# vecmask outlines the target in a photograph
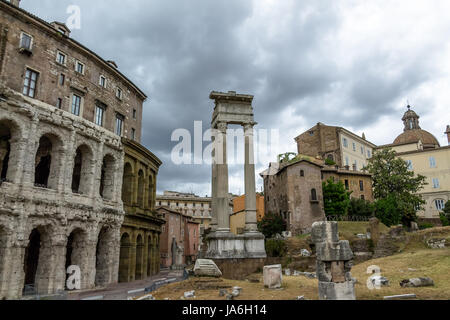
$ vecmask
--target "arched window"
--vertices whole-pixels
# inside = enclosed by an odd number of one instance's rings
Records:
[[[62,142],[54,135],[49,134],[41,137],[39,142],[39,146],[35,158],[35,177],[34,182],[35,186],[53,189],[57,189],[60,170],[60,162],[62,151]]]
[[[137,199],[139,207],[143,208],[144,206],[144,172],[141,170],[139,170],[138,177],[138,187],[137,192],[138,190]]]
[[[112,200],[114,192],[114,185],[115,161],[112,156],[108,154],[104,157],[102,165],[101,173],[100,190],[99,189],[100,196],[107,200]]]
[[[128,205],[132,205],[133,184],[133,174],[131,164],[127,162],[124,167],[123,179],[122,190],[122,199],[124,203]]]
[[[85,145],[83,145],[77,148],[75,157],[74,161],[74,165],[72,177],[72,190],[74,193],[85,194],[90,194],[90,182],[92,174],[92,153],[90,150],[90,148]]]
[[[316,189],[312,189],[311,192],[311,200],[313,201],[317,201],[317,194]]]

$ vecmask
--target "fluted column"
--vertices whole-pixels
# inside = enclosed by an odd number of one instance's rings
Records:
[[[245,165],[244,169],[245,179],[245,226],[246,232],[256,232],[257,230],[256,200],[255,172],[253,128],[254,123],[244,125],[245,153]]]

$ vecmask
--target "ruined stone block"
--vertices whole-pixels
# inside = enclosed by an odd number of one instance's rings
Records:
[[[272,265],[270,266],[264,266],[263,272],[264,284],[264,285],[270,289],[272,289],[281,288],[282,284],[282,266],[280,265]]]

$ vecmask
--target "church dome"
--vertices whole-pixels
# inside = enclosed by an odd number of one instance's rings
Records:
[[[427,131],[422,130],[419,124],[419,117],[412,109],[411,111],[411,106],[408,105],[408,109],[405,113],[402,119],[404,126],[404,132],[396,138],[393,144],[396,145],[414,143],[421,141],[425,148],[430,148],[441,147],[436,137]]]
[[[408,130],[403,133],[396,138],[394,142],[394,145],[413,143],[417,143],[419,140],[425,145],[431,145],[439,147],[440,146],[438,140],[430,133],[424,130],[420,129],[414,129],[412,130]]]

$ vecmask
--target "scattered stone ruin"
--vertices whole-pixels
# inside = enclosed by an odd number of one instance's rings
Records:
[[[319,300],[355,300],[355,284],[350,273],[352,265],[353,254],[348,240],[339,240],[338,227],[337,222],[315,222],[312,227],[312,240],[315,246],[317,259],[316,268],[317,277],[319,281]]]

